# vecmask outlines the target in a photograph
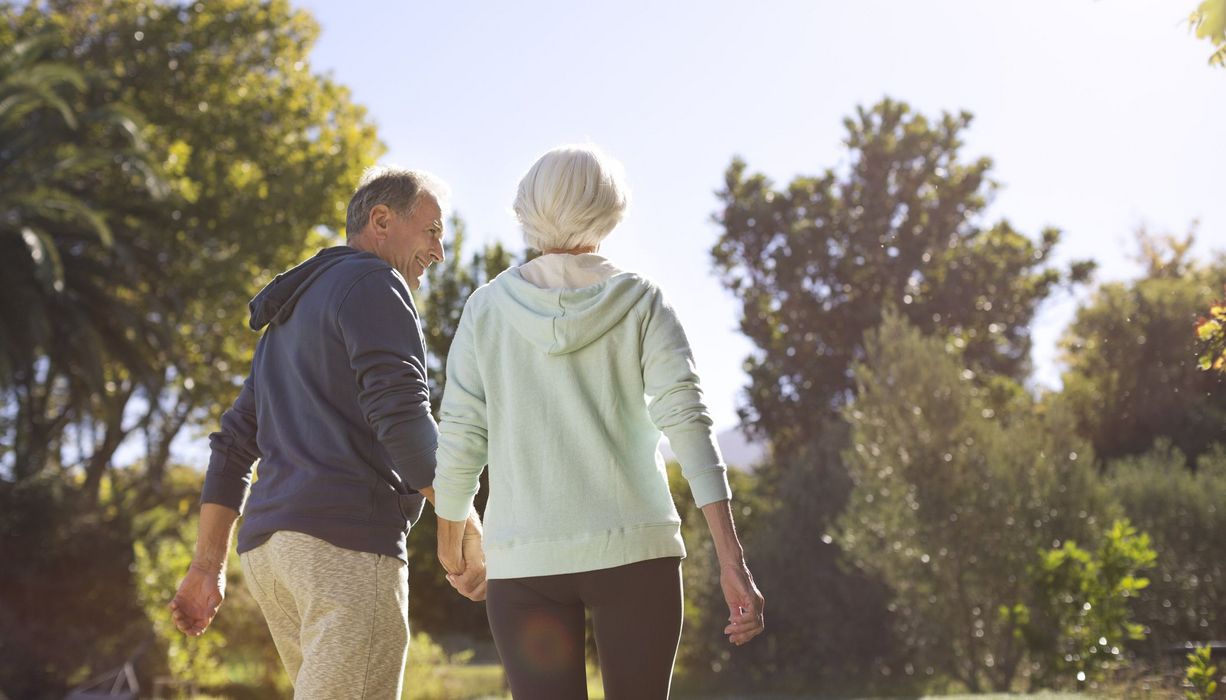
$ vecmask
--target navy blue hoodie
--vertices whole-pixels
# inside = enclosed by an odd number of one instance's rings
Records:
[[[300,531],[347,549],[407,558],[405,535],[422,511],[423,497],[415,490],[432,485],[438,431],[430,412],[424,341],[417,312],[403,277],[377,256],[347,247],[322,249],[316,256],[277,277],[250,302],[252,330],[267,329],[257,345],[251,370],[233,406],[222,415],[220,430],[210,435],[211,455],[201,500],[238,510],[245,515],[237,537],[239,553],[255,548],[278,530]],[[253,462],[259,458],[258,479],[252,484]]]

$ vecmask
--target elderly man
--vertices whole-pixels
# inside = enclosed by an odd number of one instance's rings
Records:
[[[297,698],[399,698],[408,643],[406,534],[433,493],[437,431],[429,407],[424,340],[409,288],[417,289],[426,267],[444,258],[442,208],[447,186],[424,172],[380,168],[367,173],[348,205],[346,246],[330,248],[275,278],[250,304],[252,330],[267,329],[257,345],[250,374],[210,440],[212,453],[204,484],[196,554],[170,606],[175,624],[186,634],[199,635],[209,626],[224,596],[226,561],[235,520],[244,513],[237,544],[245,578],[266,619]],[[473,601],[484,599],[485,571],[476,512],[466,525],[477,533],[466,541],[463,566],[453,564],[447,580]],[[253,463],[259,458],[259,479],[252,483]]]

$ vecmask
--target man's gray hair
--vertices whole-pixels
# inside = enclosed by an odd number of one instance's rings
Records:
[[[514,214],[521,226],[526,245],[537,250],[566,249],[598,245],[623,218],[629,202],[629,191],[624,182],[623,169],[620,163],[593,145],[583,144],[555,148],[544,154],[522,178],[513,207]]]
[[[420,194],[424,192],[434,197],[444,211],[450,194],[449,187],[441,179],[425,171],[404,169],[392,166],[376,166],[366,169],[347,209],[346,230],[347,238],[352,239],[359,235],[366,225],[374,208],[381,204],[387,206],[401,216],[411,216],[420,200]]]

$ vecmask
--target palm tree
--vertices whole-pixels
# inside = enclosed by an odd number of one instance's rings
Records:
[[[122,105],[103,102],[91,94],[89,75],[49,57],[59,42],[53,33],[17,42],[0,54],[0,277],[5,285],[0,301],[0,394],[14,461],[3,466],[18,480],[41,471],[71,423],[122,423],[123,416],[108,415],[109,397],[127,394],[159,374],[169,342],[160,301],[151,289],[158,260],[136,233],[152,219],[165,188],[141,135],[140,116]]]

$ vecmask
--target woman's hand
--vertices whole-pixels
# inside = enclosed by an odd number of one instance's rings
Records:
[[[448,575],[448,580],[456,590],[469,599],[475,601],[481,601],[485,599],[486,593],[486,570],[483,547],[483,538],[482,531],[471,522],[471,518],[464,532],[462,550],[465,565],[464,572],[458,576]]]
[[[721,566],[720,583],[730,613],[729,624],[724,630],[730,642],[739,646],[749,641],[764,631],[764,598],[758,589],[748,568],[743,564]]]

